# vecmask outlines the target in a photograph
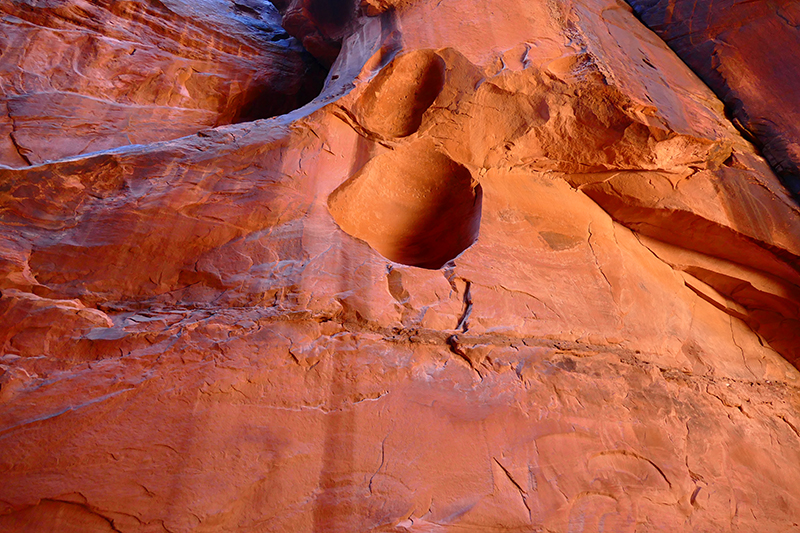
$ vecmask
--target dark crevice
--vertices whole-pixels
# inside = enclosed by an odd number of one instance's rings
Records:
[[[320,95],[328,74],[328,69],[323,66],[307,51],[303,51],[302,56],[306,69],[300,80],[300,86],[293,98],[283,98],[270,92],[258,95],[241,106],[238,116],[232,123],[240,123],[279,116],[300,108],[312,101]],[[282,34],[288,38],[288,34]],[[280,40],[285,40],[282,36]]]
[[[461,331],[462,333],[466,333],[469,328],[469,320],[473,306],[471,295],[471,282],[466,280],[466,284],[463,297],[463,311],[458,323],[456,329]]]
[[[269,118],[282,115],[304,106],[320,95],[329,72],[329,68],[325,66],[312,54],[303,48],[301,56],[305,69],[297,84],[297,91],[290,97],[283,96],[280,90],[274,92],[268,91],[264,93],[255,95],[250,100],[242,102],[236,117],[232,122],[239,123]],[[268,10],[264,9],[263,2],[252,0],[232,0],[233,9],[238,13],[261,20],[277,17],[276,6],[280,2],[273,2]],[[288,48],[304,47],[301,38],[293,37],[282,25],[276,29],[273,22],[270,26],[262,23],[259,27],[270,32],[269,41],[277,43],[288,41]]]

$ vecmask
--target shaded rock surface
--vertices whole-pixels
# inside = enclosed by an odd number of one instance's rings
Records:
[[[660,0],[629,0],[642,20],[669,44],[676,52],[720,97],[739,126],[760,145],[764,155],[795,196],[800,199],[800,95],[796,83],[800,76],[800,66],[796,59],[800,54],[800,4],[791,0],[753,2],[745,0],[715,0],[704,2],[689,0],[666,1]]]
[[[199,129],[282,114],[305,103],[318,94],[326,74],[280,26],[280,15],[267,0],[138,1],[76,0],[53,2],[3,0],[0,4],[0,110],[0,164],[17,167],[133,144],[143,144],[195,134]]]
[[[800,211],[767,163],[726,118],[722,102],[622,3],[611,1],[540,2],[471,0],[430,2],[365,2],[365,12],[344,21],[298,13],[320,27],[347,28],[326,87],[310,105],[281,117],[213,128],[184,138],[0,172],[0,319],[0,530],[120,532],[351,531],[797,531],[800,519],[800,339]]]
[[[338,56],[343,41],[353,28],[352,23],[357,13],[358,4],[356,0],[329,0],[322,2],[315,0],[274,0],[274,4],[282,14],[282,23],[288,32],[300,40],[306,49],[324,65],[331,66]]]

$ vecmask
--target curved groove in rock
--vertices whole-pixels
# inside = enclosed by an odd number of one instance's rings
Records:
[[[482,189],[467,169],[440,152],[429,141],[421,141],[380,156],[367,163],[364,168],[334,191],[328,199],[329,211],[343,231],[368,243],[383,256],[398,263],[430,269],[438,269],[472,245],[478,237],[481,215]]]

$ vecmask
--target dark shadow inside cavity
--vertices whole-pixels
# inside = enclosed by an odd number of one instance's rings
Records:
[[[247,95],[237,102],[231,102],[229,106],[234,107],[232,123],[239,123],[274,117],[288,113],[307,104],[319,96],[324,86],[329,70],[304,48],[301,42],[290,34],[281,24],[281,15],[274,5],[266,0],[233,0],[233,9],[241,19],[246,19],[248,24],[255,27],[272,43],[285,47],[289,50],[299,51],[304,68],[303,74],[298,78],[273,78],[268,81],[267,87]],[[254,80],[259,80],[260,72],[252,74]]]
[[[467,168],[455,162],[427,142],[412,144],[373,159],[363,169],[333,192],[328,201],[329,210],[337,224],[347,233],[366,242],[384,257],[398,263],[429,269],[438,269],[470,247],[478,238],[481,216],[482,190]]]
[[[297,92],[291,95],[277,91],[267,90],[253,96],[240,104],[239,111],[233,123],[247,122],[279,116],[300,108],[312,101],[321,93],[329,70],[319,64],[308,52],[304,51],[302,53],[306,68],[305,73],[299,80]]]
[[[326,27],[334,29],[340,28],[346,24],[354,10],[355,6],[355,0],[326,0],[311,2],[308,7],[309,13],[312,19],[321,23]]]

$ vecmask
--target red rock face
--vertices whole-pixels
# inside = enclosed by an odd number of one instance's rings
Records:
[[[317,28],[332,24],[343,32],[341,48],[322,94],[309,105],[286,115],[214,128],[178,139],[0,171],[0,318],[0,531],[104,532],[351,531],[795,531],[800,523],[800,390],[799,384],[800,211],[769,166],[726,118],[722,102],[628,9],[616,2],[425,1],[371,2],[346,22],[308,16]]]
[[[796,58],[800,55],[800,5],[790,0],[767,2],[749,2],[745,0],[718,0],[706,2],[685,1],[669,2],[657,0],[629,0],[643,21],[670,45],[676,52],[722,99],[739,127],[748,133],[761,147],[764,155],[795,196],[800,199],[800,128],[799,124],[800,92],[797,88],[800,71]]]
[[[301,105],[317,95],[325,74],[279,26],[279,15],[269,3],[261,0],[184,2],[77,0],[45,2],[3,0],[0,5],[3,20],[0,29],[0,75],[3,79],[0,127],[0,164],[17,167],[133,144],[145,144],[193,134],[202,128],[282,114]]]
[[[316,0],[276,0],[274,4],[282,14],[282,23],[288,32],[301,40],[306,49],[325,65],[330,67],[337,58],[341,48],[342,42],[352,28],[350,24],[356,15],[357,0],[328,0],[323,2]]]

